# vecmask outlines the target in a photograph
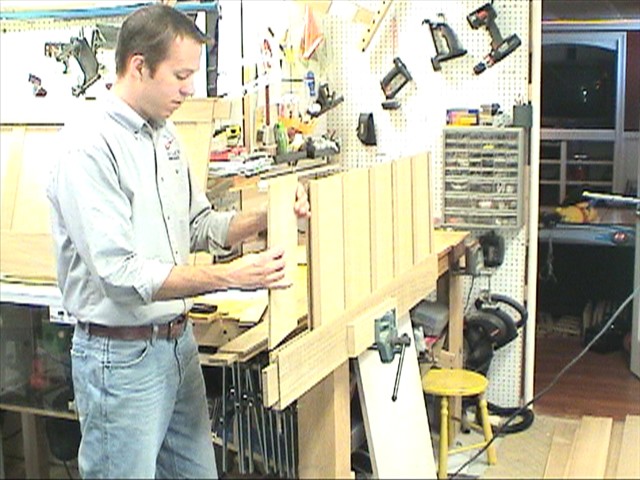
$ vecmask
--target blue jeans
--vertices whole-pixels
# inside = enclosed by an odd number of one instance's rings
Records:
[[[75,329],[71,353],[74,390],[82,435],[78,456],[80,474],[84,478],[217,478],[217,474],[204,381],[192,328],[190,321],[183,334],[175,340],[117,340],[89,335],[79,327]]]

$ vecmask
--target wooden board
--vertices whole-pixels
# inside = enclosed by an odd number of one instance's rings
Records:
[[[58,132],[62,127],[62,123],[30,125],[11,125],[3,124],[0,130],[0,161],[2,176],[2,201],[0,241],[2,245],[2,255],[1,274],[11,278],[27,282],[45,279],[53,283],[56,277],[54,253],[50,232],[49,203],[45,193],[49,179],[51,160],[50,154],[54,150]],[[176,125],[177,133],[189,159],[190,168],[199,185],[206,188],[211,139],[217,99],[189,99],[171,118]],[[221,108],[220,115],[224,115],[226,110]]]
[[[325,342],[316,344],[307,350],[302,358],[294,354],[292,362],[287,362],[287,355],[293,352],[285,348],[278,356],[281,403],[291,402],[298,397],[299,452],[299,473],[302,478],[342,478],[350,475],[350,455],[344,451],[350,452],[349,376],[346,332],[344,328],[329,330],[332,334],[324,338]],[[342,195],[342,175],[336,175],[308,182],[312,216],[310,220],[310,275],[311,325],[313,329],[333,326],[345,307],[343,202]],[[312,378],[314,368],[331,365],[327,376],[319,374],[311,389],[300,389],[297,373],[305,370]],[[342,360],[334,363],[333,359]]]
[[[3,230],[10,230],[12,226],[15,206],[16,194],[22,170],[23,152],[26,130],[26,126],[12,127],[2,126],[0,129],[0,190],[1,200],[0,207],[1,211],[0,222],[0,228]]]
[[[399,359],[397,354],[392,363],[383,364],[377,351],[366,351],[357,358],[357,374],[358,386],[373,471],[373,478],[436,478],[436,471],[426,410],[423,395],[415,345],[413,341],[405,354],[399,386],[397,400],[392,402],[392,396]],[[399,319],[398,334],[406,333],[413,339],[410,318],[408,314]]]
[[[17,233],[9,231],[0,231],[0,273],[3,279],[53,285],[56,284],[56,269],[52,236],[44,233],[39,234]]]
[[[394,275],[396,276],[410,269],[413,264],[413,224],[412,199],[411,158],[407,157],[393,162],[392,167],[393,203],[393,241]]]
[[[371,262],[372,292],[393,279],[393,207],[391,163],[384,163],[370,168],[370,196]]]
[[[622,478],[635,479],[640,478],[640,416],[634,415],[627,415],[625,420],[619,458],[616,471],[616,478]]]
[[[624,422],[613,421],[610,444],[607,456],[607,461],[604,478],[621,478],[616,475],[617,466],[620,456],[624,426]]]
[[[588,478],[604,478],[612,424],[612,419],[603,417],[583,416],[578,429],[564,473],[565,478],[587,479]]]
[[[266,347],[268,334],[268,326],[266,322],[261,322],[240,335],[228,343],[220,347],[219,351],[223,353],[235,353],[241,358],[247,357],[254,353],[265,349]]]
[[[376,306],[382,304],[386,299],[394,298],[397,306],[397,315],[402,316],[421,299],[435,290],[437,262],[436,256],[432,254],[424,261],[399,277],[382,287],[365,299],[342,313],[334,321],[321,325],[313,330],[296,338],[271,354],[271,361],[277,361],[279,365],[280,385],[280,407],[282,408],[299,396],[308,391],[335,368],[348,359],[347,334],[347,325]],[[374,319],[371,318],[372,329]]]
[[[345,362],[307,394],[301,398],[298,405],[299,467],[299,478],[352,478],[350,460],[350,410],[349,365]]]
[[[431,193],[429,165],[429,156],[426,152],[415,156],[411,158],[412,181],[413,249],[413,260],[415,264],[420,261],[430,253],[434,251],[433,240],[433,225],[431,211]]]
[[[46,191],[50,176],[51,152],[57,150],[58,127],[43,127],[36,130],[29,128],[26,133],[23,152],[22,171],[17,189],[13,222],[11,229],[13,233],[47,233],[51,231],[50,220],[50,206],[47,198]]]
[[[272,248],[277,246],[284,248],[286,262],[284,283],[292,285],[295,279],[297,242],[297,218],[293,209],[293,205],[298,185],[297,175],[286,175],[269,180],[268,195],[268,247]],[[268,349],[272,349],[297,327],[297,317],[293,314],[297,300],[297,292],[294,288],[274,289],[269,290]]]
[[[285,407],[310,390],[315,383],[309,384],[309,379],[321,380],[329,374],[348,359],[347,330],[345,325],[335,326],[331,323],[319,327],[315,330],[297,338],[291,345],[280,350],[277,356],[279,366],[280,392],[280,407]],[[318,336],[322,337],[322,343],[315,340]],[[316,332],[323,332],[319,335],[311,335]]]
[[[575,439],[578,428],[578,422],[562,422],[555,427],[548,456],[543,478],[563,478],[568,461],[569,456]]]
[[[334,175],[325,178],[309,181],[309,198],[312,215],[309,224],[310,236],[309,255],[311,260],[310,267],[310,276],[311,288],[309,292],[311,304],[311,324],[312,328],[316,327],[337,317],[344,309],[344,274],[343,217],[342,196],[338,192],[342,192],[342,175]]]
[[[355,169],[344,173],[343,178],[343,191],[344,245],[345,290],[345,303],[347,307],[356,303],[371,293],[371,262],[370,229],[369,174],[368,169]]]

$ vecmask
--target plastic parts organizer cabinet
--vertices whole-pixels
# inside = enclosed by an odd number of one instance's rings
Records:
[[[458,227],[466,229],[517,229],[523,225],[523,200],[524,130],[519,128],[472,127],[444,127],[444,224],[449,227]]]

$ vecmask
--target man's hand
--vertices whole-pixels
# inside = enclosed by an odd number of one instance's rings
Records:
[[[296,192],[296,197],[294,205],[294,210],[298,218],[309,218],[311,213],[310,212],[310,206],[307,195],[305,187],[299,182]]]
[[[283,282],[285,275],[285,267],[284,250],[281,248],[272,248],[260,253],[248,254],[227,264],[228,271],[226,277],[229,288],[246,289],[256,289],[267,288],[272,289],[289,287],[292,284]]]

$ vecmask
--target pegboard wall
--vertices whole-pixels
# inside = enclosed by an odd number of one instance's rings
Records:
[[[482,0],[460,0],[447,2],[395,0],[365,53],[359,48],[366,27],[342,16],[326,15],[321,19],[330,61],[326,80],[336,93],[344,95],[345,102],[328,113],[328,128],[335,131],[342,141],[340,159],[345,168],[367,167],[375,163],[427,151],[431,152],[434,216],[437,222],[442,218],[443,198],[443,128],[446,123],[446,110],[452,108],[479,108],[483,104],[498,103],[507,114],[515,103],[527,100],[529,62],[529,2],[518,0],[494,0],[493,6],[497,13],[496,23],[503,37],[516,33],[522,42],[521,46],[505,59],[479,75],[473,74],[473,67],[490,52],[490,36],[485,28],[473,30],[467,20],[466,16],[486,3]],[[473,302],[481,290],[490,287],[492,292],[510,296],[519,302],[523,301],[525,288],[526,226],[518,230],[499,233],[505,237],[505,260],[489,281],[486,276],[466,281],[465,300],[469,294],[468,309],[473,308]],[[520,404],[523,338],[521,334],[518,339],[496,352],[489,373],[488,400],[502,406],[514,406]],[[430,60],[436,53],[429,27],[423,20],[439,21],[438,14],[443,14],[445,21],[456,34],[461,45],[468,53],[463,56],[443,63],[439,72],[433,70]],[[380,104],[385,100],[379,81],[392,69],[394,57],[400,57],[414,79],[395,96],[402,106],[397,110],[384,110]],[[372,113],[376,129],[377,146],[364,146],[355,134],[360,113]],[[381,1],[357,2],[373,11],[380,9]],[[471,232],[474,237],[486,233],[480,230]]]

